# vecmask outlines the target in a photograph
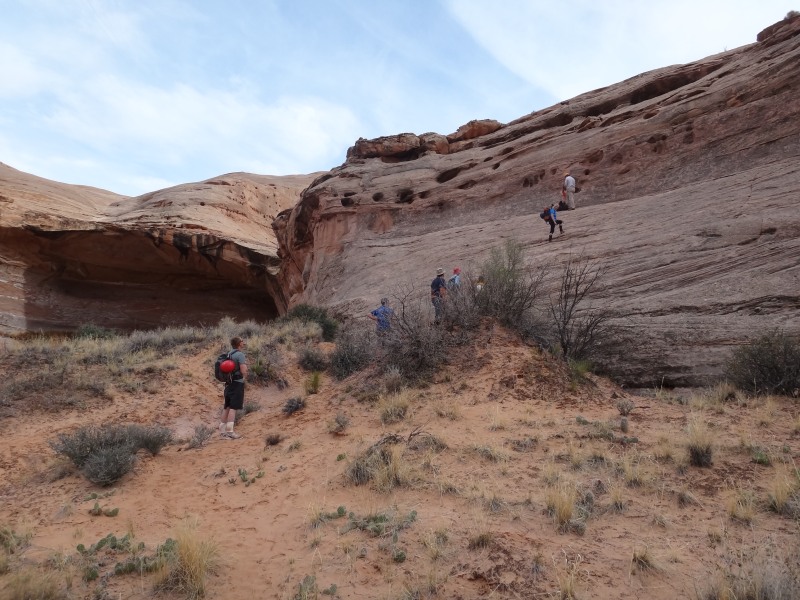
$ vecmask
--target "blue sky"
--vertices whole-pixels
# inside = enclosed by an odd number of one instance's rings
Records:
[[[279,175],[327,170],[342,163],[354,140],[404,132],[449,134],[471,119],[489,118],[507,122],[576,95],[655,68],[687,62],[753,42],[758,32],[798,6],[779,0],[574,0],[570,2],[513,0],[0,0],[0,162],[47,179],[94,186],[130,196],[235,171]]]

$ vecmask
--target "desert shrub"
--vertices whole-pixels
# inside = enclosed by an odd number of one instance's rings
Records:
[[[635,405],[633,401],[624,397],[616,402],[616,407],[620,415],[624,416],[628,416],[635,409]]]
[[[122,446],[110,446],[96,450],[88,456],[81,469],[86,478],[96,485],[107,486],[114,483],[131,471],[135,462],[135,455],[131,453],[130,447]]]
[[[336,347],[330,356],[330,370],[336,378],[342,379],[366,367],[372,360],[375,354],[373,341],[368,330],[354,327],[343,327],[336,339]]]
[[[265,342],[263,343],[251,345],[247,352],[248,358],[248,372],[247,381],[251,383],[256,383],[267,384],[271,382],[276,383],[279,387],[283,387],[283,379],[280,368],[282,363],[282,357],[279,349],[274,342]]]
[[[327,368],[328,362],[326,355],[321,349],[308,345],[303,348],[299,354],[298,362],[301,367],[308,371],[323,371]]]
[[[118,447],[125,447],[130,455],[137,451],[136,441],[131,435],[131,431],[125,426],[109,426],[105,427],[85,426],[69,434],[58,434],[57,439],[50,442],[50,446],[56,453],[68,457],[78,468],[82,468],[90,456],[94,453],[105,448]]]
[[[130,432],[134,440],[135,447],[147,450],[153,456],[158,455],[162,448],[171,443],[173,439],[173,432],[168,428],[160,426],[144,426],[134,425],[130,426]]]
[[[482,315],[496,318],[505,325],[515,328],[524,327],[531,312],[537,305],[540,297],[541,285],[545,275],[545,269],[526,266],[524,259],[524,248],[518,241],[507,240],[504,246],[491,249],[489,259],[480,267],[486,284],[481,291],[477,293],[474,283],[469,279],[478,311]]]
[[[609,336],[608,323],[613,315],[607,310],[587,305],[590,295],[599,285],[605,273],[605,268],[597,265],[586,259],[570,257],[560,275],[558,288],[551,297],[549,309],[550,321],[555,327],[555,340],[563,356],[568,359],[588,359],[594,357],[601,345]]]
[[[242,409],[236,411],[234,419],[235,423],[237,424],[246,416],[252,413],[260,411],[262,407],[260,403],[257,401],[250,400],[245,402]]]
[[[283,413],[287,415],[291,415],[300,410],[304,409],[306,405],[305,399],[300,397],[293,397],[288,399],[287,399],[282,410]]]
[[[405,380],[399,368],[395,366],[388,366],[383,375],[383,385],[387,393],[398,393],[404,386]]]
[[[82,338],[107,339],[113,338],[117,335],[115,331],[110,329],[93,324],[83,324],[75,331],[75,337]]]
[[[409,407],[409,402],[408,393],[401,392],[396,394],[391,394],[381,399],[379,407],[382,424],[390,424],[398,422],[404,419]]]
[[[193,522],[185,522],[179,528],[176,535],[175,541],[164,554],[164,567],[156,583],[156,590],[165,590],[178,593],[191,600],[205,597],[205,583],[208,575],[214,572],[218,565],[218,549],[214,542],[201,539],[197,532],[197,524]]]
[[[273,446],[279,444],[283,440],[283,436],[279,433],[271,433],[266,435],[265,440],[265,446]]]
[[[193,435],[188,444],[188,448],[193,449],[202,447],[212,436],[217,429],[204,424],[199,425],[195,426]]]
[[[285,316],[286,319],[293,319],[303,321],[309,321],[318,323],[322,330],[323,339],[326,341],[334,341],[339,326],[339,322],[329,314],[328,310],[321,307],[301,304],[291,309]]]
[[[330,423],[328,428],[329,432],[337,434],[342,434],[350,424],[350,418],[344,413],[338,411],[333,421]]]
[[[726,365],[725,372],[727,379],[740,389],[757,394],[780,394],[787,395],[796,394],[800,387],[800,339],[779,330],[773,330],[754,339],[733,351]]]
[[[431,327],[429,301],[421,300],[414,289],[400,291],[395,297],[395,316],[391,331],[381,338],[382,354],[386,367],[397,371],[405,378],[411,380],[426,378],[445,362],[448,349],[454,342],[446,327]]]
[[[50,442],[50,446],[56,453],[67,457],[80,469],[89,480],[98,485],[111,485],[131,470],[135,461],[135,453],[140,449],[145,449],[153,455],[158,454],[163,447],[172,441],[173,435],[170,429],[157,426],[135,425],[89,426],[82,427],[70,434],[58,434],[57,439]]]

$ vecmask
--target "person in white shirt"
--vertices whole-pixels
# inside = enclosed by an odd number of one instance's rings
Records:
[[[571,176],[569,171],[565,171],[565,177],[564,182],[561,190],[566,194],[566,199],[569,210],[575,210],[575,201],[574,197],[576,185],[575,179]]]

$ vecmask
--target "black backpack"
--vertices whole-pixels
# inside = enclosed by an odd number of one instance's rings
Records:
[[[544,220],[549,220],[550,218],[549,210],[545,210],[541,212],[539,216]]]
[[[230,351],[220,354],[217,358],[214,365],[214,377],[219,381],[229,383],[234,379],[234,374],[237,370],[237,366],[233,360],[230,357],[233,351]],[[222,364],[228,361],[233,362],[234,364],[234,369],[229,372],[225,372],[222,367]]]

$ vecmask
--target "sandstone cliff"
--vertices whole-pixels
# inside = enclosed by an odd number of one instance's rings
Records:
[[[276,241],[270,225],[277,213],[295,204],[302,189],[313,179],[313,175],[273,177],[234,173],[194,184],[186,184],[131,198],[96,189],[56,183],[29,175],[0,164],[0,332],[10,333],[28,330],[68,330],[87,323],[120,328],[143,328],[176,324],[214,322],[226,314],[265,319],[276,316],[284,298],[274,279],[279,267]]]
[[[614,357],[614,368],[624,381],[637,385],[702,383],[716,374],[728,347],[770,327],[800,328],[800,17],[779,22],[759,34],[756,43],[692,63],[655,70],[532,113],[505,125],[491,120],[473,120],[451,135],[407,133],[354,143],[344,164],[320,175],[273,177],[236,173],[131,198],[96,189],[55,183],[0,165],[0,332],[74,328],[85,323],[127,328],[216,321],[223,314],[266,320],[302,301],[322,304],[359,316],[398,284],[428,285],[435,267],[477,266],[490,248],[510,236],[524,243],[530,263],[557,265],[570,255],[581,254],[609,265],[604,288],[597,299],[618,314],[617,324],[638,340],[631,354]],[[578,180],[578,211],[563,213],[567,235],[549,244],[538,211],[558,199],[564,170],[569,169]]]
[[[402,134],[376,140],[360,140],[349,150],[347,162],[315,180],[296,207],[281,214],[274,224],[281,246],[280,287],[293,303],[304,301],[336,306],[349,313],[362,314],[398,283],[428,284],[437,266],[479,264],[489,248],[508,236],[525,243],[531,263],[558,263],[571,253],[605,262],[610,268],[600,299],[620,316],[618,323],[636,336],[635,355],[617,357],[615,367],[625,381],[639,385],[700,383],[715,375],[729,346],[773,326],[800,330],[800,34],[800,18],[783,20],[761,33],[756,43],[688,64],[663,68],[585,94],[504,125],[490,121],[473,121],[451,136]],[[566,168],[578,178],[578,210],[563,214],[567,235],[548,245],[545,227],[536,213],[557,199]]]

